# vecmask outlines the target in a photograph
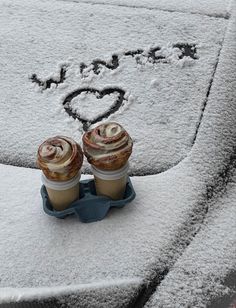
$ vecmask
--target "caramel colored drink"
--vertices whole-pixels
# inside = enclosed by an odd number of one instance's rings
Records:
[[[127,178],[128,164],[126,164],[123,168],[113,171],[108,171],[100,170],[92,166],[92,170],[94,175],[95,181],[96,191],[98,195],[104,195],[109,197],[114,200],[119,200],[123,198],[124,196],[126,186],[127,182]]]
[[[60,211],[65,209],[69,207],[70,204],[74,201],[79,198],[79,184],[77,184],[77,185],[69,189],[65,190],[59,190],[51,189],[48,187],[46,187],[49,198],[52,205],[55,210]]]
[[[42,182],[45,186],[49,197],[49,199],[54,209],[59,211],[65,209],[70,206],[71,203],[77,199],[79,199],[80,192],[79,185],[80,175],[80,171],[75,177],[70,180],[66,181],[62,181],[60,182],[49,180],[43,175],[42,176]]]
[[[63,136],[55,136],[57,137],[50,138],[40,145],[38,152],[37,163],[40,169],[42,169],[42,181],[46,188],[51,204],[55,210],[64,210],[74,201],[79,198],[79,190],[80,170],[83,160],[83,154],[80,147],[73,139]]]
[[[114,200],[123,199],[127,181],[128,160],[132,152],[132,140],[122,126],[114,122],[109,122],[98,126],[92,130],[84,134],[83,139],[83,145],[84,153],[92,167],[95,180],[96,191],[98,195],[104,195],[109,197]]]

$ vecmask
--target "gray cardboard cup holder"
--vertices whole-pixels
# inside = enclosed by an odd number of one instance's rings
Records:
[[[135,198],[136,194],[132,185],[130,178],[128,178],[125,191],[123,199],[117,200],[113,200],[108,197],[104,196],[100,196],[96,195],[96,190],[94,180],[92,179],[80,181],[80,198],[71,203],[71,205],[67,209],[60,211],[54,210],[50,202],[47,192],[46,187],[43,185],[41,188],[41,194],[43,202],[43,208],[45,213],[51,216],[62,219],[69,215],[76,215],[80,220],[85,223],[93,222],[101,220],[106,216],[110,208],[114,207],[121,208],[131,201]]]

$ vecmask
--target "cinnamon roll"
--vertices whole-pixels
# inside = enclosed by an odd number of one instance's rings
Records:
[[[109,122],[98,126],[90,131],[86,132],[83,136],[83,147],[84,153],[87,158],[88,162],[99,169],[104,170],[116,170],[121,168],[125,165],[129,158],[132,152],[133,143],[131,138],[124,128],[120,124],[113,122]]]
[[[80,146],[72,139],[68,137],[62,136],[56,136],[48,139],[41,144],[38,149],[37,162],[38,167],[42,170],[44,174],[48,179],[56,181],[66,181],[71,179],[78,174],[83,162],[83,154]]]

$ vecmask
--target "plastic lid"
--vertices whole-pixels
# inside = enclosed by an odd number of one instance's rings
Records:
[[[67,181],[54,181],[47,179],[45,175],[42,172],[41,179],[43,184],[47,187],[54,190],[65,190],[69,189],[73,187],[77,184],[78,184],[81,176],[81,172],[79,171],[77,175],[71,179]]]
[[[111,171],[100,170],[93,166],[90,167],[92,167],[92,171],[94,175],[95,176],[101,179],[106,180],[115,180],[119,179],[123,177],[128,174],[127,173],[129,168],[129,163],[126,163],[125,166],[117,170]]]

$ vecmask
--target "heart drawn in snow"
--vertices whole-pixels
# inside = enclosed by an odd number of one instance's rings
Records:
[[[74,118],[79,120],[83,125],[84,131],[87,131],[90,125],[100,121],[109,116],[117,111],[126,99],[125,96],[125,91],[119,88],[116,87],[112,88],[106,88],[102,90],[97,89],[93,88],[82,88],[78,89],[67,95],[63,102],[64,108],[68,115]]]

